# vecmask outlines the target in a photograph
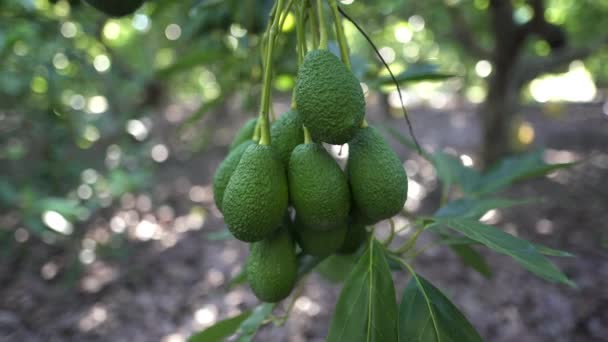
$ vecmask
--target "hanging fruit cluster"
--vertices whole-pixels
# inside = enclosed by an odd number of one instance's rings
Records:
[[[401,161],[377,130],[365,122],[365,99],[360,83],[350,69],[346,43],[337,11],[333,11],[337,39],[341,49],[342,61],[328,50],[321,0],[309,13],[317,16],[320,39],[313,50],[306,52],[302,18],[307,8],[308,0],[301,7],[296,5],[298,40],[299,67],[291,109],[270,125],[269,121],[270,89],[273,44],[282,13],[283,1],[279,0],[275,6],[267,34],[264,83],[260,116],[247,122],[235,136],[228,155],[217,169],[213,182],[214,199],[229,229],[235,238],[251,244],[246,269],[247,279],[256,296],[263,301],[276,302],[289,295],[297,279],[297,249],[303,254],[324,257],[336,253],[355,253],[368,237],[366,226],[392,217],[401,211],[407,198],[407,178]],[[346,167],[343,171],[326,149],[323,143],[350,146]],[[337,9],[335,1],[330,1],[330,8]]]

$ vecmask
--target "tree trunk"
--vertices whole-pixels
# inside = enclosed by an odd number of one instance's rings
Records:
[[[513,81],[513,76],[514,63],[510,61],[506,61],[503,63],[496,63],[495,73],[488,85],[488,93],[484,103],[480,106],[479,113],[482,124],[482,147],[481,154],[483,167],[488,167],[492,165],[500,159],[511,152],[511,142],[512,123],[518,109],[517,100],[517,95],[519,91]]]

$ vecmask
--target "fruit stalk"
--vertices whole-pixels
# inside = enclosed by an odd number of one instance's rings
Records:
[[[302,126],[304,133],[304,142],[305,144],[309,144],[312,143],[312,139],[309,130],[304,126]]]
[[[327,30],[325,25],[325,21],[323,7],[323,1],[321,0],[317,0],[317,7],[318,13],[319,27],[320,37],[319,48],[322,49],[327,49],[328,44],[327,41]]]
[[[340,14],[339,15],[338,5],[336,0],[329,0],[329,5],[331,9],[334,19],[336,34],[337,39],[340,50],[341,58],[343,62],[350,71],[351,69],[351,65],[349,56],[349,52],[348,43],[344,31]]]
[[[313,49],[318,49],[319,47],[319,40],[318,33],[319,31],[317,14],[316,7],[311,4],[315,0],[310,0],[310,2],[307,2],[307,5],[309,12],[311,26],[312,36]]]
[[[280,14],[283,7],[284,0],[277,0],[276,5],[276,14],[272,18],[272,22],[267,32],[268,37],[265,60],[264,66],[265,66],[264,72],[262,97],[260,115],[261,125],[260,123],[261,135],[259,143],[261,145],[270,145],[271,141],[270,134],[269,120],[270,98],[272,71],[272,61],[275,37],[278,33],[278,27],[280,18]]]

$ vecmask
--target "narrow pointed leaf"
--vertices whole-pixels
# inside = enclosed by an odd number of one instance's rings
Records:
[[[550,248],[542,245],[536,244],[534,244],[535,247],[541,254],[549,256],[562,257],[574,257],[576,256],[568,252]]]
[[[246,311],[236,316],[222,320],[200,332],[193,335],[188,339],[188,342],[221,342],[230,336],[234,334],[244,320],[245,320],[251,315],[251,311]]]
[[[471,267],[486,278],[490,278],[492,276],[492,272],[490,267],[487,263],[483,255],[481,254],[470,245],[459,244],[461,245],[451,245],[449,246],[452,250],[460,259],[464,264]]]
[[[481,338],[474,328],[453,303],[439,290],[424,278],[412,272],[412,277],[404,292],[400,307],[399,316],[399,342],[482,342]]]
[[[276,303],[264,303],[255,308],[250,316],[241,323],[237,332],[238,336],[239,334],[238,342],[248,342],[252,341],[259,328],[263,325],[266,320],[270,315],[275,307]]]
[[[444,218],[472,218],[477,219],[484,215],[488,211],[492,209],[505,208],[532,203],[535,200],[515,200],[495,198],[496,199],[488,198],[482,199],[462,198],[448,203],[437,211],[433,216]]]
[[[456,219],[449,219],[441,222],[466,236],[483,244],[499,253],[511,256],[515,261],[528,270],[537,275],[545,279],[574,286],[574,284],[552,263],[547,258],[541,254],[533,244],[527,241],[518,238],[492,226],[484,224],[473,219],[460,218]]]
[[[327,338],[327,342],[381,342],[398,340],[398,330],[397,326],[398,312],[394,287],[391,273],[385,255],[384,247],[377,241],[372,239],[365,254],[361,257],[346,281],[339,298]]]
[[[443,188],[448,188],[455,184],[460,186],[460,187],[464,193],[472,193],[477,188],[480,177],[479,172],[472,168],[464,166],[460,160],[455,157],[442,152],[436,152],[430,155],[430,160],[435,167],[438,176],[443,183]]]
[[[536,151],[530,153],[504,159],[499,162],[486,173],[484,174],[479,183],[478,187],[475,191],[476,194],[481,195],[501,190],[514,182],[547,174],[555,170],[572,166],[577,163],[548,164],[544,162],[541,151]]]

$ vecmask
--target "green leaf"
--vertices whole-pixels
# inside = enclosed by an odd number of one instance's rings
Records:
[[[576,256],[568,252],[554,249],[542,245],[536,244],[534,244],[535,247],[541,254],[549,256],[562,257],[574,257]]]
[[[418,275],[410,269],[413,275],[404,292],[399,311],[399,342],[471,342],[482,341],[482,339],[466,318],[450,300],[440,291],[424,278]]]
[[[376,239],[372,239],[365,253],[359,260],[345,283],[340,295],[331,324],[327,340],[329,342],[387,341],[397,341],[398,337],[397,317],[398,313],[394,287],[391,273],[385,255],[385,249]]]
[[[460,244],[450,245],[449,246],[465,265],[467,265],[471,267],[486,278],[492,278],[492,273],[490,267],[485,260],[484,256],[482,255],[470,245]]]
[[[236,274],[228,283],[227,285],[228,289],[232,289],[246,282],[247,278],[246,271],[244,267],[243,269]]]
[[[357,254],[341,255],[337,254],[329,257],[322,262],[316,267],[316,271],[324,278],[331,282],[336,283],[342,282],[346,279],[356,263],[358,256]]]
[[[258,330],[265,322],[269,316],[272,312],[276,304],[274,303],[263,303],[254,309],[250,316],[241,323],[237,333],[239,335],[238,342],[250,342],[253,338]]]
[[[481,175],[474,169],[463,165],[460,159],[442,152],[436,152],[430,155],[430,160],[436,168],[438,177],[443,181],[444,188],[448,188],[455,184],[459,185],[464,193],[472,193],[477,186]]]
[[[252,311],[246,311],[236,316],[222,320],[204,330],[197,333],[191,336],[188,340],[188,342],[221,342],[230,336],[234,334],[244,320],[245,320],[251,315]]]
[[[487,172],[483,176],[479,182],[478,187],[474,192],[479,195],[487,194],[498,191],[517,181],[544,175],[558,169],[569,167],[577,163],[546,164],[542,157],[542,151],[539,150],[534,152],[504,159],[500,161]]]
[[[514,206],[527,204],[532,202],[535,200],[526,200],[494,199],[483,199],[461,198],[448,203],[437,211],[434,215],[435,217],[448,218],[456,218],[460,217],[477,219],[484,215],[488,210],[499,208],[506,208]]]
[[[462,218],[454,219],[440,220],[440,222],[474,240],[478,241],[483,244],[499,253],[511,256],[515,261],[528,270],[537,275],[545,279],[574,286],[574,283],[567,278],[559,269],[539,252],[534,245],[527,241],[518,238],[492,226],[484,224],[473,219]]]

